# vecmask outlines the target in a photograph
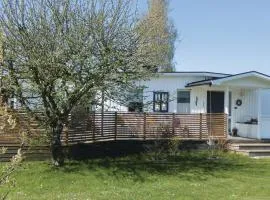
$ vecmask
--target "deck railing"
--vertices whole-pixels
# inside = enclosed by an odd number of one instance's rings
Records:
[[[164,113],[145,113],[123,112],[106,112],[102,113],[98,112],[94,112],[83,118],[73,115],[71,117],[66,131],[62,136],[62,141],[66,144],[72,144],[82,142],[92,142],[110,140],[147,140],[177,138],[184,140],[206,140],[210,138],[216,139],[221,138],[226,138],[227,134],[227,115],[223,113],[219,114],[186,114]]]
[[[123,112],[87,113],[82,114],[77,112],[70,115],[69,122],[63,131],[62,138],[63,145],[70,145],[80,143],[89,143],[110,140],[108,141],[119,140],[151,140],[177,138],[184,140],[206,140],[210,138],[217,139],[222,138],[226,138],[227,128],[227,115],[223,114],[184,114],[164,113],[160,114],[154,113],[121,113]],[[9,118],[8,116],[0,116],[0,147],[4,146],[9,148],[7,153],[0,156],[0,161],[5,161],[9,160],[11,156],[15,154],[23,136],[20,134],[26,134],[27,138],[41,140],[46,140],[46,130],[39,125],[37,121],[27,115],[25,111],[21,110],[10,110],[14,115],[17,122],[15,127],[11,128],[3,126]],[[49,153],[48,143],[40,143],[32,144],[29,150],[28,139],[25,142],[25,149],[27,149],[27,156],[35,158],[48,157]]]
[[[70,117],[67,126],[64,128],[62,136],[62,142],[67,145],[77,143],[92,142],[110,140],[141,140],[168,139],[174,137],[185,140],[206,140],[210,138],[216,139],[221,138],[226,138],[227,134],[227,115],[223,113],[219,114],[187,114],[165,113],[145,113],[123,112],[106,112],[102,113],[98,112],[93,112],[91,113],[73,113]],[[36,121],[32,119],[23,111],[16,111],[16,117],[18,120],[16,127],[12,129],[4,130],[0,129],[0,142],[5,143],[15,143],[19,142],[21,129],[25,130],[28,136],[38,138],[45,133],[45,129],[42,129]],[[6,117],[0,115],[0,125],[4,123]]]

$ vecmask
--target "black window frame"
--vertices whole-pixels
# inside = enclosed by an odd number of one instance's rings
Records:
[[[191,91],[189,90],[178,90],[177,93],[177,104],[182,103],[189,103],[190,105],[191,99]],[[179,95],[179,93],[182,93],[180,92],[184,93],[188,93],[189,94],[188,98],[182,98],[184,97],[180,98]],[[189,99],[188,100],[188,101],[185,100]]]
[[[153,112],[168,112],[169,108],[169,92],[153,92]],[[166,103],[164,104],[166,104],[166,108],[164,111],[162,108],[162,104]],[[161,99],[157,101],[156,98],[157,95],[159,95],[159,99]],[[158,103],[159,108],[157,111],[156,106]],[[166,100],[163,100],[162,97],[165,96],[166,98]]]

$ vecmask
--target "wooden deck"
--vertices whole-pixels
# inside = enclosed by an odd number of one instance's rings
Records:
[[[62,134],[62,141],[64,145],[83,143],[87,143],[110,140],[149,140],[177,138],[184,140],[206,140],[210,138],[217,139],[227,137],[227,114],[186,114],[164,113],[149,113],[119,112],[109,112],[101,113],[93,112],[84,114],[78,113],[74,113],[70,116],[69,121]],[[16,120],[18,121],[15,128],[11,129],[0,129],[0,144],[19,143],[22,131],[26,133],[27,137],[34,138],[40,138],[44,135],[45,129],[39,125],[36,121],[28,117],[25,112],[18,110],[14,111]],[[4,116],[0,116],[0,125],[5,123]]]
[[[184,140],[207,140],[210,138],[217,139],[221,138],[225,139],[227,136],[227,116],[224,114],[186,114],[164,113],[156,113],[112,112],[98,113],[92,112],[82,119],[75,115],[71,116],[70,121],[65,133],[63,135],[62,140],[66,145],[80,143],[82,142],[87,143],[110,140],[149,140],[177,138]]]
[[[111,112],[99,113],[95,112],[82,114],[78,111],[70,115],[68,124],[64,129],[61,140],[64,146],[68,146],[83,143],[94,143],[108,141],[139,140],[137,141],[148,140],[167,140],[173,138],[184,140],[191,140],[202,141],[210,138],[217,139],[225,139],[227,136],[227,116],[224,114],[186,114],[164,113],[135,113]],[[32,119],[22,110],[11,110],[12,113],[17,122],[15,127],[11,128],[1,128],[0,131],[0,147],[7,147],[8,151],[6,154],[0,156],[0,161],[7,161],[11,156],[15,154],[21,141],[21,134],[24,133],[29,140],[43,138],[45,131],[36,121]],[[43,157],[49,157],[49,148],[48,144],[39,143],[35,146],[26,140],[24,151],[33,159],[43,159]],[[0,127],[8,121],[7,116],[0,116]]]

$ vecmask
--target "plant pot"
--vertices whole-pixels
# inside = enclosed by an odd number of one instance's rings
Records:
[[[232,131],[232,136],[237,136],[238,130],[237,128],[233,128]]]

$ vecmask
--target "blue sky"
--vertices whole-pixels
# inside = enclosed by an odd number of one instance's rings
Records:
[[[174,22],[179,34],[178,41],[176,45],[175,59],[177,71],[209,71],[229,73],[238,73],[246,71],[255,70],[265,73],[270,74],[270,0],[170,0],[170,17]],[[139,0],[139,4],[140,8],[145,9],[147,5],[147,0]]]

